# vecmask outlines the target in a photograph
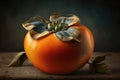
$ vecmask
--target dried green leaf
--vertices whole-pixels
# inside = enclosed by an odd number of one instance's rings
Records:
[[[90,71],[94,72],[95,73],[105,73],[108,74],[113,72],[109,69],[108,70],[108,66],[104,63],[98,63],[100,64],[95,63],[97,64],[90,63],[89,66]]]
[[[98,56],[94,58],[95,59],[91,61],[93,62],[89,63],[89,67],[90,71],[97,73],[103,73],[108,74],[112,73],[112,72],[105,63],[103,63],[101,62],[105,60],[107,55],[103,55],[105,56]]]
[[[105,64],[103,65],[104,64],[99,64],[99,66],[96,66],[96,70],[100,73],[108,73],[106,74],[111,73],[111,70],[107,68],[109,67]]]
[[[105,73],[105,71],[108,67],[105,63],[103,64],[99,63],[101,64],[95,64],[95,68],[97,72],[101,73]]]
[[[55,33],[56,37],[62,41],[70,41],[74,40],[75,41],[80,42],[81,38],[81,33],[79,29],[77,28],[71,27],[66,30],[62,31],[60,31]]]
[[[105,60],[106,56],[106,55],[102,56],[98,56],[94,58],[96,59],[93,60],[93,63],[99,63]]]
[[[22,66],[22,65],[27,58],[26,54],[23,50],[23,52],[19,52],[13,59],[8,66],[11,67]]]

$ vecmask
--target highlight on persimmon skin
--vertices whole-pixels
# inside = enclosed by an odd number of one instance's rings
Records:
[[[80,43],[69,41],[71,42],[65,42],[61,41],[52,33],[48,35],[43,38],[37,39],[39,40],[35,40],[30,36],[29,31],[26,35],[24,41],[24,48],[27,55],[32,64],[37,68],[42,71],[47,73],[58,74],[65,74],[73,72],[83,67],[88,61],[93,53],[94,45],[94,41],[92,33],[86,26],[82,25],[72,26],[70,27],[75,27],[80,29],[81,33],[81,39]]]

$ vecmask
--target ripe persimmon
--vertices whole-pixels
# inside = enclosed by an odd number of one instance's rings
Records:
[[[78,30],[80,33],[80,35],[78,39],[79,42],[73,40],[67,41],[62,41],[63,38],[59,39],[55,34],[57,31],[49,33],[50,34],[41,37],[37,39],[35,39],[31,36],[37,33],[33,31],[32,35],[30,31],[26,34],[24,41],[24,48],[27,55],[27,56],[33,65],[40,70],[47,73],[58,74],[65,74],[73,72],[83,67],[88,61],[93,53],[94,47],[94,41],[92,32],[85,26],[80,24],[74,25],[73,24],[67,29],[72,28],[74,28]],[[75,34],[74,34],[75,36],[77,35]],[[70,31],[72,31],[71,29]],[[60,34],[62,34],[61,32]],[[71,37],[70,38],[71,40]]]

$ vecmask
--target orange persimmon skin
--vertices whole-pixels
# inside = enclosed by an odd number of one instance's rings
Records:
[[[93,53],[94,45],[94,41],[93,36],[91,32],[88,28],[83,25],[78,25],[80,26],[71,26],[74,27],[79,28],[81,32],[81,41],[80,43],[72,41],[68,42],[64,42],[60,40],[56,37],[54,33],[51,34],[37,40],[32,39],[32,38],[29,33],[29,31],[26,35],[24,41],[24,48],[27,55],[32,64],[37,68],[42,71],[47,72],[45,73],[60,74],[65,74],[70,73],[80,68],[86,64],[90,58]]]

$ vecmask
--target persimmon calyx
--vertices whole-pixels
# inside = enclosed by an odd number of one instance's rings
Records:
[[[59,15],[60,14],[54,14],[50,16],[50,21],[53,22],[65,23],[66,24],[69,26],[71,26],[75,24],[75,23],[79,23],[80,25],[80,21],[79,17],[75,16],[77,15],[71,14],[67,16],[67,17]]]
[[[39,16],[31,18],[29,20],[22,24],[22,25],[25,29],[29,31],[30,34],[33,39],[38,39],[44,37],[42,36],[46,36],[52,33],[55,33],[55,36],[62,41],[69,41],[74,40],[78,42],[80,42],[81,35],[80,30],[76,28],[70,27],[71,26],[77,23],[80,23],[80,19],[75,15],[71,15],[67,17],[62,16],[58,15],[51,15],[50,18],[50,22],[45,20],[45,19]]]
[[[68,28],[68,29],[64,31],[60,31],[55,33],[56,37],[62,41],[69,41],[73,40],[79,42],[80,42],[81,38],[81,34],[80,30],[74,27],[72,27]]]

